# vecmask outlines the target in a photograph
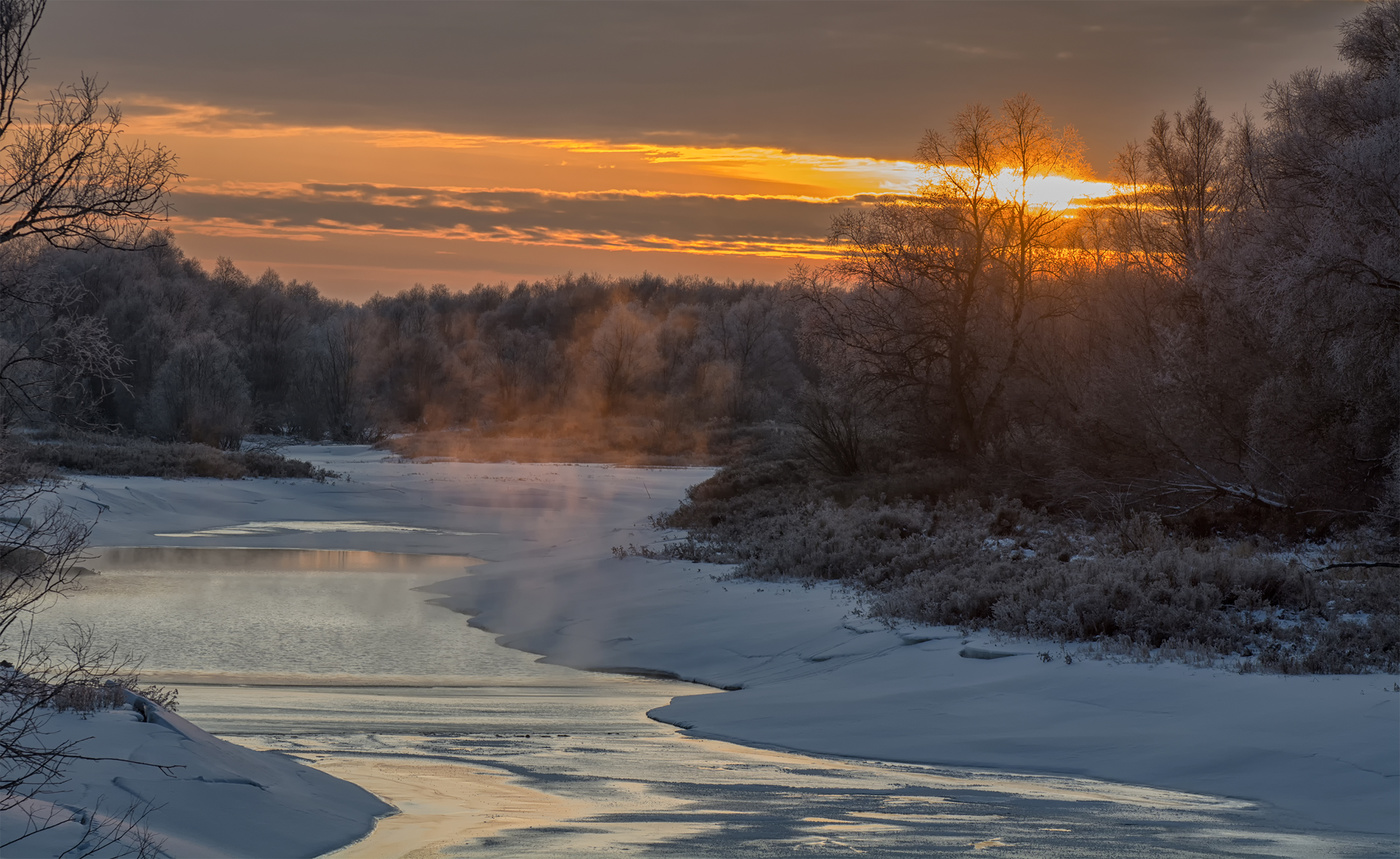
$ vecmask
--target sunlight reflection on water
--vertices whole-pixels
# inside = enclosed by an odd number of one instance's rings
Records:
[[[149,681],[181,684],[181,712],[210,731],[255,747],[293,753],[378,793],[402,810],[341,857],[611,855],[623,851],[652,856],[825,856],[833,852],[891,856],[923,856],[983,850],[1009,855],[1118,857],[1396,855],[1388,846],[1264,830],[1248,803],[1074,778],[1015,775],[873,761],[819,758],[696,738],[644,716],[677,695],[722,693],[672,681],[586,673],[536,662],[532,655],[504,648],[412,589],[463,573],[475,560],[457,556],[285,550],[281,549],[107,549],[91,565],[104,574],[84,580],[87,590],[39,617],[48,625],[74,620],[92,625],[107,640],[139,641]]]

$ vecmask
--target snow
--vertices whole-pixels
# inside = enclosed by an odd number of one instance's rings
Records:
[[[87,758],[112,758],[117,760],[79,760],[65,766],[66,781],[58,790],[0,817],[0,825],[8,839],[23,831],[25,811],[66,824],[23,840],[12,848],[14,856],[57,856],[83,840],[84,827],[69,818],[82,809],[110,818],[120,818],[133,806],[152,806],[143,823],[167,855],[211,857],[269,857],[316,856],[364,836],[377,818],[393,809],[363,789],[280,755],[258,752],[216,738],[177,715],[160,709],[149,723],[129,706],[84,717],[71,713],[53,714],[46,726],[54,738],[89,738],[75,752]],[[118,847],[97,855],[115,855]]]
[[[1176,664],[1064,659],[1058,646],[1045,642],[999,640],[940,627],[891,627],[859,617],[852,599],[835,587],[723,580],[729,568],[613,556],[612,546],[657,543],[671,536],[650,529],[647,517],[675,505],[706,469],[629,469],[604,466],[403,462],[364,447],[302,447],[288,451],[350,478],[326,483],[77,477],[63,491],[64,501],[88,516],[101,510],[92,544],[315,548],[467,554],[493,562],[434,588],[446,606],[474,615],[472,623],[499,633],[501,643],[544,655],[548,661],[589,669],[656,671],[738,692],[680,697],[651,715],[711,737],[827,754],[1065,774],[1246,799],[1290,827],[1394,834],[1400,825],[1400,686],[1391,675],[1304,677],[1248,675]]]

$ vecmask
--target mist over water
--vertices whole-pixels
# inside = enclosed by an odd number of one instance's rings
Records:
[[[723,693],[672,681],[589,673],[538,663],[533,655],[505,648],[414,588],[461,574],[475,561],[461,556],[251,549],[108,549],[89,564],[102,574],[84,579],[85,590],[39,617],[52,629],[73,621],[94,625],[100,639],[118,641],[144,655],[146,680],[180,684],[181,712],[201,727],[245,745],[291,753],[377,793],[401,809],[365,840],[334,855],[345,857],[422,856],[701,855],[824,856],[834,852],[886,856],[924,856],[1010,848],[1026,856],[1375,856],[1375,845],[1259,830],[1247,803],[1066,777],[1014,775],[872,761],[829,759],[740,746],[685,735],[644,715],[678,695]]]
[[[356,678],[354,682],[425,683],[510,672],[493,648],[472,647],[463,637],[464,618],[427,603],[429,597],[412,589],[463,574],[477,559],[445,555],[410,555],[353,551],[251,549],[115,548],[103,550],[87,564],[101,575],[82,578],[83,592],[36,618],[40,625],[61,636],[61,624],[75,622],[91,627],[100,641],[112,642],[142,659],[142,675],[155,682],[321,682],[334,677]]]

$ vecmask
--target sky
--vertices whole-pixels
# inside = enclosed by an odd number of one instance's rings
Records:
[[[174,196],[170,227],[183,251],[208,265],[225,255],[254,277],[269,267],[346,300],[441,282],[454,289],[580,273],[778,280],[799,260],[822,258],[833,215],[881,194],[914,189],[921,175],[913,154],[926,129],[942,129],[962,107],[1030,93],[1056,123],[1077,129],[1095,178],[1110,180],[1113,159],[1127,142],[1144,137],[1155,113],[1185,109],[1200,88],[1220,118],[1260,112],[1268,84],[1306,67],[1336,68],[1337,25],[1363,8],[1359,2],[1204,2],[1200,0],[828,2],[372,2],[149,2],[52,0],[34,40],[30,99],[82,73],[98,76],[125,113],[127,138],[174,150],[186,178]]]

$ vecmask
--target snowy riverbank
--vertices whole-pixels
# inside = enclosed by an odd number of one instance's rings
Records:
[[[155,722],[145,722],[128,706],[83,717],[70,713],[56,715],[45,725],[52,739],[85,739],[74,753],[107,760],[77,760],[65,766],[65,782],[43,801],[29,801],[0,817],[0,827],[9,840],[24,831],[24,814],[55,825],[3,851],[5,856],[126,855],[127,846],[115,845],[101,850],[102,832],[84,834],[89,819],[117,824],[134,809],[164,855],[179,857],[314,857],[364,836],[390,807],[366,790],[280,755],[259,752],[216,738],[177,715],[162,711]]]
[[[468,554],[494,562],[434,588],[448,606],[474,614],[473,623],[500,633],[502,642],[577,667],[661,671],[740,692],[679,698],[653,715],[707,735],[830,754],[1062,773],[1242,798],[1260,804],[1260,813],[1307,831],[1338,829],[1378,834],[1377,846],[1392,851],[1400,799],[1400,697],[1394,676],[1328,677],[1246,676],[1169,664],[1147,665],[1064,659],[1052,644],[962,637],[948,628],[889,628],[854,617],[849,599],[831,588],[715,581],[724,568],[613,557],[611,547],[662,539],[646,527],[647,516],[672,506],[707,470],[638,470],[588,466],[396,462],[366,448],[306,447],[289,452],[349,476],[334,483],[86,478],[73,480],[62,495],[82,516],[101,512],[93,544],[319,548]],[[968,658],[977,650],[1019,654],[1000,659]]]

